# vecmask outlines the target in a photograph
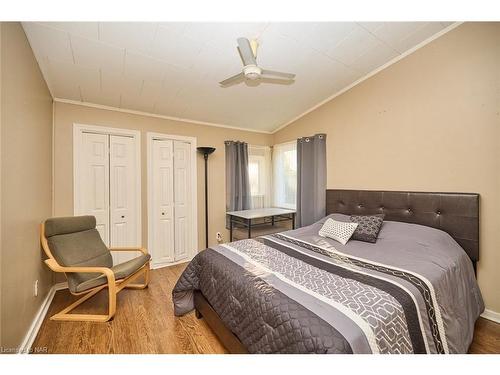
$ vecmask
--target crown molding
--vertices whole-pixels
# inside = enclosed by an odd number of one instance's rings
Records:
[[[176,121],[208,126],[235,130],[249,132],[265,134],[272,134],[272,131],[259,130],[247,128],[238,127],[227,125],[195,120],[175,117],[134,110],[127,109],[104,105],[81,101],[79,101],[54,97],[52,101],[67,104],[77,105],[92,108],[113,111],[130,114]]]
[[[437,33],[426,39],[412,48],[397,56],[385,64],[373,70],[364,76],[337,92],[313,106],[291,120],[280,126],[270,133],[274,134],[308,114],[323,105],[337,97],[371,77],[413,53],[426,45],[462,24],[464,22],[455,22]]]

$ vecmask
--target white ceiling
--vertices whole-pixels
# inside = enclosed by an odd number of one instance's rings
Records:
[[[40,23],[24,22],[23,26],[51,92],[55,98],[79,101],[185,119],[262,131],[273,131],[376,69],[406,52],[451,24],[443,22],[347,23],[171,23],[46,22]],[[218,82],[241,71],[242,64],[236,48],[237,37],[258,38],[259,46],[257,61],[261,67],[297,74],[293,85],[261,84],[257,86],[238,85],[227,88],[219,87]]]

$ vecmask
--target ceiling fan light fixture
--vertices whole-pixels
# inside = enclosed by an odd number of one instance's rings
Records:
[[[238,38],[237,41],[238,44],[237,49],[243,64],[243,68],[241,72],[226,79],[218,83],[222,87],[228,87],[243,82],[247,84],[247,86],[256,86],[262,82],[280,84],[290,84],[294,82],[295,74],[286,73],[260,68],[256,61],[258,42],[255,40],[250,41],[245,38]]]
[[[261,77],[262,69],[255,65],[248,65],[244,67],[243,71],[246,78],[251,80],[255,80]]]

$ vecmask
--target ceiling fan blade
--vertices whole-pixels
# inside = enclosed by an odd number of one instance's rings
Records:
[[[291,79],[282,79],[265,77],[261,77],[261,78],[259,81],[259,82],[264,83],[274,84],[285,85],[290,85],[294,83],[295,81]]]
[[[237,39],[238,45],[238,49],[244,66],[251,65],[257,65],[256,60],[254,55],[249,41],[245,38],[239,38]]]
[[[279,72],[270,70],[262,69],[262,77],[267,78],[285,78],[291,80],[292,80],[295,78],[295,74]]]
[[[244,81],[244,75],[242,72],[235,75],[220,82],[219,83],[221,86],[226,87],[230,86],[237,83]]]

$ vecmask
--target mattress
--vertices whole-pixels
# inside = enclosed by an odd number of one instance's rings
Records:
[[[312,225],[281,233],[214,246],[199,253],[186,268],[173,289],[174,311],[176,315],[183,315],[194,309],[193,294],[195,290],[201,291],[228,329],[234,333],[250,353],[466,353],[473,337],[475,322],[485,308],[469,257],[450,235],[440,230],[420,225],[388,221],[384,222],[376,244],[351,240],[345,245],[317,234],[327,217]],[[340,214],[327,216],[346,222],[350,217]]]

